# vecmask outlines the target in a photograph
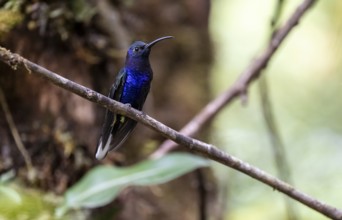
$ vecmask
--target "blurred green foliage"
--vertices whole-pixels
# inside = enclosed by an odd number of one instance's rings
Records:
[[[10,1],[6,3],[3,8],[0,8],[0,39],[1,39],[13,28],[17,25],[20,24],[23,18],[23,17],[19,9],[20,3],[21,2],[15,1]]]
[[[342,119],[341,115],[342,103],[340,96],[342,89],[341,59],[342,55],[342,18],[342,1],[319,1],[304,17],[300,24],[295,28],[275,55],[267,69],[263,74],[267,74],[270,90],[270,95],[275,116],[278,123],[280,132],[284,140],[288,158],[296,187],[318,199],[326,202],[336,207],[342,207],[342,197],[339,189],[342,184],[341,168],[342,164]],[[212,36],[215,46],[216,62],[212,69],[212,87],[215,95],[228,88],[248,65],[265,47],[267,42],[271,20],[276,1],[272,0],[249,1],[245,0],[238,1],[213,1],[213,6],[211,18],[211,28]],[[244,107],[237,101],[223,111],[215,121],[212,136],[212,142],[223,147],[228,152],[275,175],[276,173],[269,140],[261,110],[260,98],[255,84],[249,91],[248,105]],[[228,185],[227,203],[229,207],[226,217],[233,220],[246,219],[260,220],[271,219],[285,219],[284,201],[281,194],[239,173],[232,171],[227,175],[226,169],[218,165],[216,170],[223,186]],[[325,219],[325,217],[295,202],[298,208],[301,219]],[[302,1],[298,0],[288,0],[281,19],[282,24]]]
[[[24,20],[23,24],[30,30],[39,30],[40,35],[57,35],[63,40],[67,40],[70,36],[73,26],[77,23],[87,25],[96,13],[96,9],[87,1],[78,0],[68,1],[61,1],[49,4],[45,1],[41,0],[36,1],[20,0],[10,0],[0,6],[0,39],[6,35],[14,26],[21,24]]]
[[[43,193],[30,189],[20,187],[14,184],[0,184],[0,220],[6,220],[43,219],[54,219],[53,214],[54,207],[52,202],[47,199],[47,196],[43,196]]]
[[[201,157],[183,153],[172,153],[155,160],[147,160],[129,167],[99,166],[89,171],[78,183],[73,186],[66,192],[64,197],[57,196],[51,192],[50,193],[42,192],[37,189],[30,188],[17,183],[12,180],[15,175],[13,172],[6,173],[0,176],[0,220],[56,220],[60,219],[67,220],[80,220],[89,219],[90,211],[86,209],[104,206],[114,200],[121,190],[130,186],[147,186],[165,183],[193,170],[200,167],[204,167],[209,165],[209,161]],[[101,215],[106,215],[109,213],[101,213]],[[104,216],[97,216],[102,219]],[[115,215],[114,211],[111,216]],[[73,211],[68,210],[73,209]]]
[[[189,154],[181,153],[172,153],[154,160],[147,160],[129,167],[101,166],[96,167],[91,170],[77,183],[65,192],[63,204],[56,210],[56,216],[61,217],[70,209],[91,208],[101,207],[113,201],[124,188],[131,186],[144,186],[155,185],[165,183],[193,170],[200,167],[208,166],[209,164],[207,159]]]

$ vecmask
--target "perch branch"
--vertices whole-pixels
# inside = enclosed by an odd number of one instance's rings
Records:
[[[288,184],[245,162],[226,153],[214,146],[186,136],[168,127],[147,115],[128,106],[113,100],[94,91],[88,88],[78,84],[54,73],[16,54],[14,54],[4,48],[0,47],[0,60],[15,69],[20,69],[28,71],[49,81],[60,87],[78,95],[88,100],[98,104],[116,113],[124,115],[137,121],[151,128],[179,144],[184,146],[193,151],[201,154],[224,165],[228,166],[264,183],[296,200],[328,217],[335,219],[342,219],[342,211],[334,207],[317,200],[306,194],[299,191]],[[256,74],[250,71],[240,80],[246,84],[239,84],[235,85],[235,90],[236,95],[243,94],[248,84]],[[302,6],[298,10],[299,17],[304,13],[305,9],[312,5],[315,1],[306,0]],[[268,62],[257,60],[258,73]],[[271,56],[279,45],[276,41],[271,41],[278,46],[270,48],[267,56]],[[281,41],[287,34],[282,33]],[[293,20],[298,23],[298,18]],[[284,29],[279,31],[284,31]]]
[[[134,109],[129,106],[113,100],[90,89],[67,79],[32,62],[16,54],[14,54],[2,47],[0,47],[0,60],[15,69],[19,69],[28,71],[49,81],[60,87],[78,95],[88,100],[98,104],[116,113],[124,115],[137,121],[147,126],[160,133],[164,136],[174,141],[179,144],[187,147],[188,149],[201,154],[211,159],[241,172],[268,185],[274,189],[279,191],[328,217],[335,219],[342,219],[342,211],[334,207],[317,200],[306,194],[301,192],[290,185],[265,172],[260,169],[249,164],[224,152],[218,148],[210,144],[185,136],[161,123],[140,111]]]
[[[317,0],[304,0],[286,22],[274,35],[265,51],[256,59],[251,62],[251,63],[231,87],[209,103],[186,125],[179,132],[187,136],[194,136],[205,124],[209,122],[226,106],[239,97],[245,99],[249,84],[256,79],[257,79],[261,71],[266,68],[270,60],[281,44],[291,31],[299,22],[302,17]],[[161,144],[158,150],[154,152],[151,157],[156,158],[177,147],[177,144],[167,139],[165,142]]]
[[[188,137],[163,124],[142,112],[134,109],[129,106],[113,100],[90,89],[67,79],[32,62],[16,54],[12,53],[4,48],[0,46],[0,60],[15,69],[25,70],[29,72],[45,79],[60,87],[80,96],[90,101],[98,104],[114,112],[131,118],[147,126],[160,133],[167,138],[172,140],[181,145],[185,146],[190,150],[201,154],[215,161],[239,171],[255,179],[268,185],[274,189],[279,191],[328,217],[335,219],[342,219],[342,211],[334,207],[317,200],[306,194],[301,192],[290,185],[276,178],[260,169],[249,164],[237,158],[226,153],[213,145]]]

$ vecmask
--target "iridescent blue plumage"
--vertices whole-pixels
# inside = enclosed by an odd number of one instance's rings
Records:
[[[153,73],[149,61],[149,56],[151,48],[159,41],[171,38],[170,36],[159,38],[147,44],[143,42],[139,41],[134,42],[130,47],[127,54],[124,68],[120,70],[113,85],[108,96],[113,99],[132,106],[134,108],[141,110],[148,94],[150,89],[150,84],[153,77]],[[96,159],[103,159],[110,150],[117,148],[124,142],[136,125],[135,121],[107,110],[100,140],[97,148],[96,155]]]

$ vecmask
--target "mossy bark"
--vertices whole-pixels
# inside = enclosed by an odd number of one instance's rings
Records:
[[[122,66],[128,44],[137,39],[148,41],[164,35],[172,35],[176,38],[153,49],[150,59],[154,73],[151,92],[144,107],[145,112],[175,129],[179,129],[209,101],[208,82],[211,59],[211,46],[208,32],[209,0],[179,2],[173,1],[111,1],[78,1],[53,1],[49,3],[24,1],[16,11],[21,18],[2,34],[1,41],[2,45],[28,59],[79,83],[107,95],[116,74]],[[104,109],[26,73],[14,71],[0,63],[0,83],[21,138],[31,157],[35,168],[40,174],[34,185],[44,190],[61,194],[93,166],[99,163],[114,163],[124,165],[129,165],[145,158],[158,147],[164,138],[140,124],[119,152],[111,153],[104,162],[95,161],[94,153],[103,121]],[[113,214],[115,219],[161,219],[199,219],[201,195],[198,175],[192,173],[161,186],[131,188],[124,191],[115,202],[94,212],[94,218],[108,213]],[[15,168],[22,179],[27,179],[25,164],[16,147],[5,119],[0,116],[0,172]],[[215,182],[209,169],[204,172],[205,190],[207,204],[211,204],[207,209],[214,217],[215,191]]]

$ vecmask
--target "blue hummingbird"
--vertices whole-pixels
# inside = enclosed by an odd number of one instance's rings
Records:
[[[157,39],[149,43],[145,43],[141,41],[136,41],[129,47],[126,58],[124,67],[118,73],[115,81],[110,90],[108,97],[122,103],[127,104],[136,109],[141,110],[148,94],[150,89],[150,85],[153,77],[153,73],[150,65],[149,58],[151,48],[157,43],[163,40],[172,38],[172,36],[166,36]],[[137,122],[124,116],[112,112],[106,109],[106,112],[102,132],[96,152],[96,158],[100,160],[104,158],[110,150],[120,147],[135,127]]]

